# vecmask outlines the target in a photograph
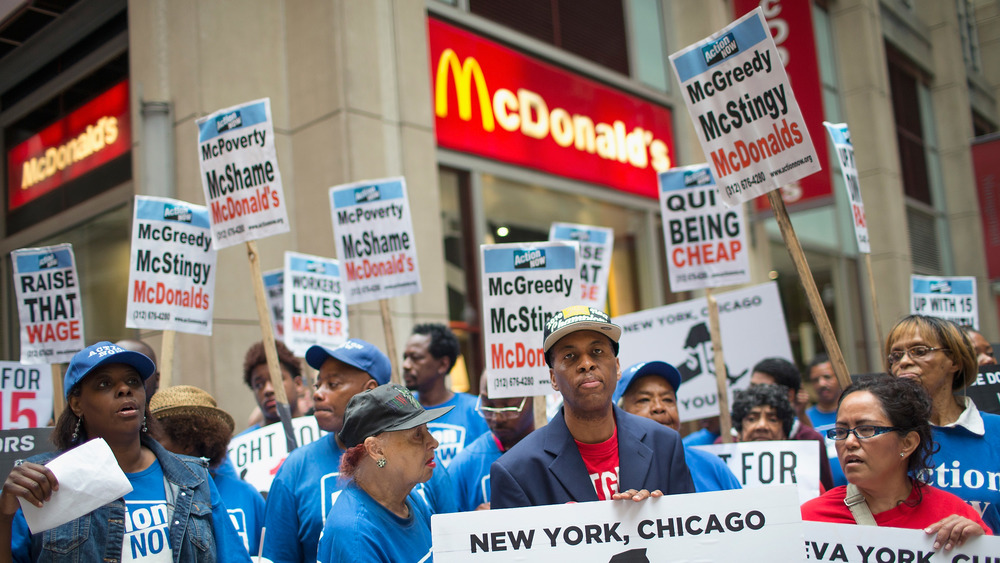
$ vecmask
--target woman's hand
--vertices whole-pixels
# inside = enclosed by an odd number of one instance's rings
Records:
[[[984,535],[985,531],[979,524],[963,516],[951,515],[923,529],[928,535],[937,534],[933,547],[936,550],[944,546],[944,550],[948,551],[955,547],[963,545],[968,538]]]
[[[24,463],[14,467],[3,485],[0,495],[0,516],[9,518],[13,516],[19,507],[18,497],[23,498],[37,507],[41,507],[45,501],[49,500],[53,491],[58,490],[58,483],[53,473],[46,466],[33,463]]]
[[[630,489],[623,492],[615,493],[611,496],[613,500],[631,500],[638,502],[650,498],[658,498],[663,496],[663,493],[659,490],[655,490],[651,492],[645,489],[640,490]]]

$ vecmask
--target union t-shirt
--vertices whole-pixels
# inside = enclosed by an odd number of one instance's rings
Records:
[[[163,470],[157,459],[150,467],[140,472],[126,474],[133,488],[132,492],[125,495],[125,529],[122,552],[122,562],[161,563],[172,563],[173,559],[169,538],[170,511],[166,499]]]
[[[587,444],[576,441],[576,443],[588,473],[595,488],[599,500],[610,500],[612,495],[618,492],[619,470],[619,458],[617,436],[617,426],[611,437],[606,441],[595,444]]]

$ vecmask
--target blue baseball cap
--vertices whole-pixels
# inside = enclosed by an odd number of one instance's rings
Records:
[[[613,402],[617,403],[625,393],[634,380],[647,375],[658,375],[662,377],[669,383],[676,393],[681,384],[682,377],[678,370],[670,364],[662,361],[651,361],[638,363],[631,366],[624,370],[621,377],[618,382],[613,397]]]
[[[307,351],[305,357],[308,364],[318,371],[325,362],[330,357],[368,373],[380,386],[390,382],[391,366],[389,358],[372,344],[363,340],[352,338],[335,348],[330,348],[319,345],[313,345]]]
[[[101,341],[85,348],[73,356],[64,378],[64,396],[68,400],[71,389],[88,375],[96,367],[109,364],[124,364],[135,368],[145,382],[155,371],[155,365],[150,358],[141,353],[127,350],[108,341]]]

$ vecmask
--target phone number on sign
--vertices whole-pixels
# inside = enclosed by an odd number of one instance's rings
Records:
[[[140,320],[169,321],[172,315],[168,312],[147,311],[141,310],[137,310],[133,312],[133,319]]]
[[[753,187],[754,185],[763,183],[765,180],[765,172],[760,172],[750,177],[743,179],[736,183],[729,184],[724,187],[727,195],[731,196],[749,189]]]

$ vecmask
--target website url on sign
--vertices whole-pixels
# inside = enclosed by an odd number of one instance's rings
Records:
[[[775,177],[785,173],[801,165],[814,162],[813,161],[812,155],[809,155],[804,158],[791,162],[787,164],[783,167],[774,171],[770,172],[770,177]]]

